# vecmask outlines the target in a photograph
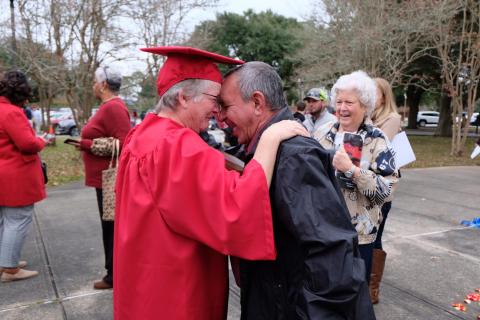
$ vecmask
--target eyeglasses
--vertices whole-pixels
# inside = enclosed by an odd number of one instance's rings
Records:
[[[215,99],[214,103],[215,103],[218,111],[220,114],[223,110],[223,112],[226,112],[227,109],[232,106],[232,104],[228,105],[224,105],[219,96],[214,95],[206,93],[201,93],[203,94],[211,97]]]
[[[219,101],[220,99],[218,95],[214,95],[206,93],[201,93],[203,94],[210,97],[215,98],[212,101],[214,102],[216,107],[219,113],[220,111],[221,113],[222,107],[220,101]]]

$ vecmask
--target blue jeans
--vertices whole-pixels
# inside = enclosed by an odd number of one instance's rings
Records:
[[[0,267],[9,268],[17,268],[21,252],[28,229],[32,221],[32,217],[34,210],[34,205],[28,205],[30,206],[18,207],[12,207],[0,206]]]

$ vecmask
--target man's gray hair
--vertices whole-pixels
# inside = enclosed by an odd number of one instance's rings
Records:
[[[336,96],[338,91],[349,90],[353,90],[357,92],[358,98],[360,102],[366,109],[367,116],[371,117],[370,116],[375,108],[376,96],[376,91],[377,89],[375,81],[364,72],[360,70],[361,71],[356,71],[346,75],[341,76],[336,82],[332,88],[331,93],[331,100],[333,105],[336,105]]]
[[[117,93],[120,89],[122,82],[122,75],[117,70],[111,69],[113,68],[106,66],[108,67],[100,67],[96,69],[95,74],[95,80],[97,83],[106,82],[108,87],[112,92]]]
[[[225,75],[225,79],[234,74],[237,76],[239,91],[244,102],[250,100],[254,91],[259,91],[263,93],[265,97],[267,105],[273,110],[277,110],[287,107],[286,100],[283,91],[282,81],[280,77],[273,67],[263,62],[256,61],[248,62],[229,71]]]
[[[213,82],[209,80],[199,79],[187,79],[175,84],[162,95],[160,99],[155,108],[155,112],[159,113],[158,112],[165,108],[169,108],[175,110],[178,103],[178,95],[181,89],[185,96],[193,99],[194,101],[198,99],[203,92],[205,92],[212,83]]]

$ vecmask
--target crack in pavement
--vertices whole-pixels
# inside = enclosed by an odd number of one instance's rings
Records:
[[[59,303],[62,307],[63,310],[63,302],[76,299],[95,295],[104,294],[110,294],[110,291],[106,290],[108,291],[103,291],[87,292],[70,296],[67,296],[63,298],[51,299],[47,299],[28,302],[25,303],[12,306],[2,309],[0,309],[0,313],[26,308],[33,306],[44,305],[46,304]]]
[[[62,299],[59,294],[57,285],[54,277],[52,268],[51,267],[49,255],[46,246],[43,235],[37,215],[34,210],[33,218],[35,225],[37,229],[41,246],[42,251],[46,264],[48,272],[48,276],[50,280],[56,299],[51,301],[58,301],[62,312],[62,316],[64,320],[68,319],[64,306],[62,302]]]

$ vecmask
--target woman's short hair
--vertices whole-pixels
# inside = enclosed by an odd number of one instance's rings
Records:
[[[106,82],[108,87],[110,91],[114,92],[118,92],[120,89],[122,82],[122,75],[117,71],[109,67],[100,67],[96,69],[95,74],[95,80],[97,83]]]
[[[22,72],[17,70],[5,72],[0,80],[0,96],[6,97],[13,105],[22,106],[30,98],[32,89],[25,74]]]
[[[356,71],[346,75],[341,76],[336,82],[332,88],[331,92],[332,100],[333,104],[336,104],[336,96],[338,91],[349,90],[354,90],[357,94],[361,105],[365,107],[367,115],[370,116],[375,108],[376,92],[376,85],[373,79],[366,74],[365,72],[360,70],[361,71]]]
[[[180,82],[174,85],[169,89],[161,96],[159,101],[155,109],[155,112],[159,112],[161,110],[165,108],[169,108],[174,110],[177,105],[178,101],[178,95],[181,89],[183,94],[188,97],[196,101],[200,95],[208,89],[208,86],[212,84],[212,81],[201,79],[188,79]]]

